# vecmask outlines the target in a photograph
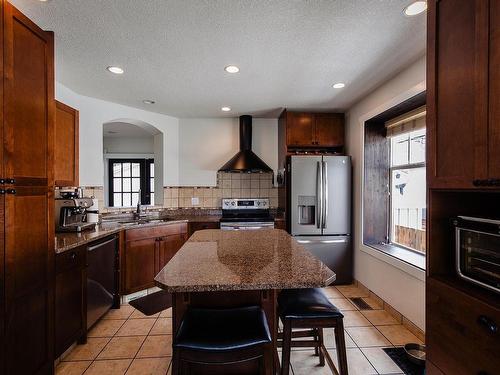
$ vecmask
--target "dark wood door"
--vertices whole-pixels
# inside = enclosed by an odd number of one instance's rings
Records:
[[[488,178],[496,179],[500,179],[500,88],[500,1],[495,1],[490,1],[489,23],[490,27],[489,34],[489,102],[488,151]]]
[[[158,251],[158,255],[157,260],[158,260],[156,273],[158,273],[173,257],[187,240],[187,236],[186,232],[181,234],[173,235],[162,237],[159,242]]]
[[[125,252],[125,293],[131,293],[155,286],[154,285],[154,277],[156,276],[157,262],[157,248],[159,242],[157,238],[146,238],[127,242]]]
[[[53,373],[54,339],[54,236],[53,213],[53,183],[54,93],[53,34],[43,31],[7,2],[3,2],[4,6],[3,21],[4,104],[3,123],[3,152],[4,176],[12,180],[5,187],[5,312],[6,350],[5,359],[6,373],[33,374]]]
[[[482,178],[485,163],[487,114],[488,42],[487,2],[480,0],[444,0],[429,2],[428,22],[427,85],[428,173],[428,184],[432,187],[472,188],[474,178]]]
[[[344,145],[344,120],[343,115],[339,114],[315,114],[315,145],[323,147],[338,147]]]
[[[56,100],[55,131],[55,137],[58,141],[55,145],[54,172],[56,186],[79,186],[79,111]]]
[[[287,112],[287,145],[293,147],[307,147],[313,145],[314,139],[314,115],[307,113],[297,113]]]

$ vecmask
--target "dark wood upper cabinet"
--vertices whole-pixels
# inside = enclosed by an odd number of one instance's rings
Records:
[[[314,121],[314,116],[310,114],[304,113],[292,113],[288,112],[286,117],[287,121],[286,127],[287,133],[287,146],[309,146],[313,145],[315,140]]]
[[[5,192],[1,201],[2,220],[0,227],[0,238],[2,243],[0,261],[4,261],[0,276],[2,287],[2,325],[4,329],[1,346],[0,373],[13,374],[48,374],[53,372],[54,356],[54,273],[53,177],[54,115],[55,110],[54,91],[54,51],[53,34],[42,30],[6,1],[1,1],[1,45],[3,72],[2,104],[0,108],[0,132],[3,141],[0,145],[1,176],[7,183],[1,187]]]
[[[284,127],[284,131],[279,131],[280,135],[285,137],[285,144],[288,149],[329,148],[342,148],[344,144],[344,115],[335,113],[316,113],[292,112],[285,110],[280,117],[279,126]]]
[[[55,138],[57,141],[55,145],[54,176],[56,186],[79,186],[79,112],[75,109],[56,100],[55,133]]]
[[[488,150],[488,178],[500,178],[500,87],[500,1],[490,1],[489,24],[490,26],[489,35],[489,99]]]
[[[325,147],[342,147],[344,144],[344,118],[343,114],[315,114],[315,136],[316,146]]]
[[[500,187],[500,151],[498,147],[500,140],[500,120],[499,97],[500,75],[498,67],[500,62],[499,7],[498,1],[468,0],[429,1],[428,24],[427,79],[428,182],[431,188],[489,188],[495,185]]]

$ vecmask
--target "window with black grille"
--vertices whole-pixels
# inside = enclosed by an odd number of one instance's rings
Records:
[[[131,207],[136,206],[139,202],[144,205],[150,205],[154,204],[154,159],[109,159],[109,207]]]

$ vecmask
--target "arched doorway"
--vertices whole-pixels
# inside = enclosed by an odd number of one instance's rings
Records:
[[[103,124],[104,190],[105,206],[110,207],[133,207],[140,203],[144,205],[163,205],[163,133],[151,124],[136,119],[116,119]]]

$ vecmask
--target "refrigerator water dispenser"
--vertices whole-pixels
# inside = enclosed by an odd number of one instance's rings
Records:
[[[302,196],[298,195],[298,224],[303,225],[315,225],[316,201],[316,196]]]

